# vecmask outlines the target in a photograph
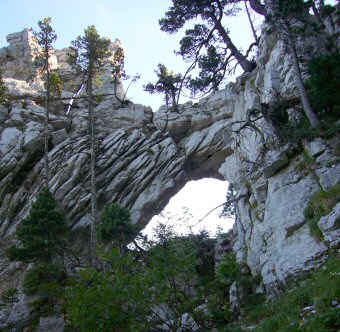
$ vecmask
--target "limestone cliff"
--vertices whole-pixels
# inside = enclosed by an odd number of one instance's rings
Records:
[[[298,96],[290,59],[281,40],[274,34],[262,33],[256,69],[251,73],[241,76],[233,83],[194,104],[190,102],[180,106],[177,113],[162,108],[154,114],[150,108],[131,103],[124,107],[111,96],[104,97],[96,107],[96,129],[98,137],[97,181],[99,210],[112,201],[118,202],[131,210],[133,222],[145,224],[164,208],[170,198],[190,180],[211,177],[224,179],[234,184],[238,192],[237,217],[234,228],[235,239],[234,248],[240,261],[246,262],[253,274],[261,274],[268,290],[292,276],[309,269],[327,254],[329,248],[337,248],[340,242],[339,224],[340,208],[338,203],[320,225],[326,241],[320,242],[314,239],[305,220],[304,210],[312,196],[320,190],[327,190],[340,182],[340,163],[335,151],[339,151],[339,141],[319,138],[303,142],[302,148],[291,142],[282,143],[277,129],[264,115],[257,119],[264,107],[277,101],[278,93],[281,99],[296,100]],[[0,288],[19,282],[23,267],[7,261],[4,251],[12,241],[16,226],[27,213],[42,184],[43,168],[43,144],[42,137],[44,112],[42,98],[42,82],[26,83],[32,61],[32,49],[29,30],[8,36],[9,46],[0,50],[1,66],[11,98],[11,107],[0,106],[0,231],[1,241]],[[65,61],[65,51],[55,51],[54,65],[64,80],[63,101],[56,100],[50,116],[50,188],[65,212],[75,236],[75,246],[86,260],[89,245],[86,230],[89,224],[89,148],[86,133],[86,104],[80,97],[67,117],[65,110],[77,82]],[[299,43],[299,51],[307,57],[306,48],[323,51],[323,38],[313,36]],[[97,89],[107,92],[114,91],[108,71],[103,78],[103,86]],[[310,169],[301,167],[306,154],[315,161]],[[256,128],[250,126],[256,118]]]

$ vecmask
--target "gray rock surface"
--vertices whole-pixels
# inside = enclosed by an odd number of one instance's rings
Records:
[[[319,222],[328,242],[317,243],[310,234],[304,215],[304,210],[313,194],[321,190],[327,190],[340,182],[340,167],[336,152],[339,148],[339,142],[319,140],[304,143],[304,148],[315,160],[310,168],[302,152],[293,146],[280,144],[278,134],[271,123],[263,118],[256,120],[257,130],[241,127],[249,117],[254,120],[249,110],[260,111],[263,104],[275,100],[278,88],[283,98],[297,98],[297,93],[290,60],[282,43],[275,34],[262,33],[257,68],[195,104],[190,102],[180,106],[178,112],[170,112],[163,107],[156,114],[148,107],[130,103],[125,108],[112,96],[105,97],[96,108],[97,156],[96,167],[99,211],[108,203],[115,201],[130,209],[133,223],[147,224],[189,180],[210,177],[225,179],[234,184],[239,196],[232,245],[238,259],[248,265],[253,275],[261,274],[267,291],[289,277],[310,269],[326,254],[330,243],[335,247],[333,234],[338,234],[338,224],[331,213]],[[0,50],[0,55],[11,53],[14,59],[2,64],[12,101],[10,110],[0,108],[0,254],[4,257],[0,266],[0,289],[7,287],[9,278],[15,269],[9,265],[3,251],[12,243],[15,230],[21,219],[26,216],[34,199],[42,184],[43,174],[42,128],[44,117],[41,80],[31,85],[24,82],[32,60],[32,48],[27,30],[20,44],[16,35],[9,37],[10,46]],[[87,112],[84,100],[80,99],[67,117],[62,104],[51,110],[50,119],[51,144],[49,154],[51,171],[50,188],[64,211],[76,236],[77,248],[85,260],[88,253],[89,242],[82,235],[81,229],[87,229],[90,209],[89,172],[89,147],[87,133]],[[63,95],[69,97],[73,95],[71,80],[75,76],[66,63],[65,49],[56,52],[55,67],[66,83]],[[307,48],[306,43],[314,46],[321,41],[312,35],[303,45],[297,45],[300,52]],[[106,71],[101,92],[112,91],[112,84]],[[18,283],[22,274],[18,272],[11,282]],[[25,54],[23,60],[17,57],[22,48]],[[16,65],[20,70],[13,70]]]

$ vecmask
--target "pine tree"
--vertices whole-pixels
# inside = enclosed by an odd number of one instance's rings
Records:
[[[56,202],[53,196],[45,186],[37,196],[36,200],[32,205],[31,209],[27,218],[23,219],[19,225],[16,232],[16,236],[21,243],[19,246],[11,246],[8,252],[10,259],[14,261],[52,263],[58,257],[63,257],[66,243],[65,238],[68,232],[68,228],[66,224],[64,216],[59,210]]]
[[[94,26],[90,26],[84,30],[84,36],[78,36],[76,40],[72,41],[68,57],[69,64],[75,69],[82,79],[86,86],[86,93],[88,108],[88,131],[90,142],[90,153],[91,159],[90,163],[91,175],[91,258],[93,264],[96,260],[97,239],[95,226],[98,222],[97,196],[96,183],[96,174],[95,170],[96,160],[96,137],[95,130],[94,107],[93,84],[96,77],[104,65],[105,60],[110,54],[109,48],[110,40],[106,38],[101,38]]]
[[[44,77],[45,85],[45,110],[44,133],[44,146],[45,154],[44,158],[45,168],[45,185],[49,188],[49,169],[48,152],[49,130],[49,111],[50,105],[51,83],[51,73],[50,60],[53,49],[53,44],[56,40],[57,36],[51,25],[51,18],[49,17],[42,20],[44,21],[39,21],[38,24],[40,31],[33,33],[41,49],[36,53],[35,64],[36,69],[38,73]]]
[[[177,105],[178,101],[177,97],[180,89],[180,84],[182,81],[182,76],[179,74],[175,74],[171,71],[168,70],[164,64],[158,64],[158,70],[155,70],[156,76],[157,74],[158,79],[156,83],[149,83],[144,86],[144,90],[152,94],[155,93],[165,93],[165,101],[167,108],[171,107],[174,111],[177,110]]]
[[[114,203],[106,207],[106,208],[101,216],[101,222],[98,228],[99,234],[104,243],[108,244],[112,244],[118,247],[121,255],[125,253],[126,246],[135,239],[140,230],[139,226],[131,223],[131,215],[129,210],[123,207],[116,203]]]
[[[251,72],[256,66],[255,62],[247,58],[252,48],[256,46],[257,42],[251,44],[247,52],[243,53],[239,50],[232,40],[228,28],[224,25],[225,17],[236,15],[240,9],[237,5],[242,1],[238,0],[172,0],[172,5],[165,14],[165,17],[159,21],[161,30],[171,34],[177,33],[181,29],[190,21],[200,22],[195,24],[194,27],[185,31],[185,35],[180,41],[180,49],[178,54],[182,56],[184,60],[191,63],[184,77],[187,78],[194,69],[199,69],[200,73],[198,78],[192,84],[187,86],[194,94],[198,89],[206,93],[215,90],[227,74],[233,72],[235,61],[246,72]],[[212,56],[211,60],[208,58]]]

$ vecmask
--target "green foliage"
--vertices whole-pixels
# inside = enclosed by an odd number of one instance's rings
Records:
[[[40,48],[34,51],[35,58],[34,61],[34,65],[36,72],[40,75],[44,75],[46,80],[49,82],[46,81],[46,87],[48,94],[50,91],[50,78],[49,75],[51,71],[49,60],[51,56],[51,53],[53,49],[53,44],[56,40],[57,36],[51,25],[51,18],[49,17],[42,20],[38,22],[39,31],[33,31],[33,34]]]
[[[0,105],[7,105],[8,103],[8,90],[4,83],[2,76],[1,70],[0,72]]]
[[[68,228],[63,215],[58,209],[57,204],[53,196],[45,186],[37,196],[36,200],[32,205],[30,212],[27,218],[23,219],[17,228],[16,235],[21,244],[18,246],[13,246],[9,248],[8,253],[10,259],[13,260],[27,262],[52,262],[52,260],[63,255],[66,245],[65,238],[68,232]]]
[[[237,64],[241,66],[244,71],[249,72],[253,70],[257,64],[247,59],[248,54],[256,43],[251,45],[249,51],[245,54],[241,53],[230,37],[229,30],[224,24],[227,17],[234,16],[240,11],[239,1],[221,0],[213,1],[201,0],[203,1],[189,0],[172,0],[172,4],[159,23],[162,31],[172,34],[176,33],[190,22],[194,22],[193,27],[185,30],[184,36],[180,41],[180,50],[176,53],[181,55],[184,60],[190,64],[185,77],[184,85],[189,91],[195,95],[199,92],[206,93],[217,90],[219,86],[227,75],[233,72]],[[193,78],[189,75],[198,71],[198,76]]]
[[[52,263],[40,263],[28,270],[25,276],[23,286],[23,290],[26,295],[38,295],[42,298],[57,298],[61,296],[62,290],[61,286],[65,284],[67,277],[65,268],[63,265]]]
[[[84,30],[84,36],[78,36],[76,40],[72,41],[69,49],[68,56],[68,62],[72,67],[76,69],[78,73],[83,75],[85,80],[87,79],[89,75],[94,78],[95,73],[99,71],[104,65],[104,61],[110,54],[109,47],[110,43],[109,39],[100,37],[95,27],[96,26],[88,26],[88,28]]]
[[[307,82],[308,94],[309,99],[313,108],[317,113],[325,124],[329,126],[332,122],[336,122],[339,118],[340,112],[340,56],[339,52],[335,52],[335,53],[319,56],[312,59],[309,64],[308,68],[308,72],[310,76]]]
[[[40,47],[45,51],[49,51],[53,49],[52,46],[53,42],[55,42],[57,38],[57,36],[51,25],[51,19],[52,18],[48,17],[43,19],[43,20],[38,22],[38,27],[39,25],[40,31],[38,32],[34,31],[33,34],[37,41]]]
[[[105,256],[106,268],[103,272],[92,268],[83,269],[66,291],[66,310],[72,326],[83,331],[146,331],[147,321],[144,319],[148,312],[150,305],[150,297],[151,285],[145,284],[144,277],[140,270],[140,266],[136,263],[135,258],[132,254],[120,255],[116,249]]]
[[[110,204],[112,205],[107,206],[101,216],[101,222],[98,228],[98,233],[103,242],[107,244],[110,243],[114,245],[119,247],[122,252],[129,243],[136,238],[140,230],[140,226],[131,223],[131,218],[130,211],[116,203]]]
[[[221,261],[216,272],[216,276],[217,280],[228,288],[229,287],[230,287],[233,282],[239,278],[241,274],[240,271],[240,267],[236,260],[235,254],[232,252],[228,252],[230,253],[227,253],[223,256]]]
[[[53,72],[52,71],[50,78],[50,87],[51,93],[57,95],[55,96],[61,97],[62,90],[63,88],[63,84],[62,80],[58,74]]]
[[[313,196],[309,202],[307,207],[305,210],[305,217],[310,227],[311,234],[318,240],[323,240],[323,235],[321,231],[318,226],[318,223],[321,217],[327,215],[332,209],[336,203],[340,201],[340,185],[336,185],[327,191],[321,191],[317,193]]]
[[[212,248],[213,244],[204,232],[198,235],[191,235],[187,237],[179,237],[165,226],[160,225],[156,234],[157,242],[148,242],[149,251],[143,252],[127,252],[122,256],[116,248],[101,256],[103,268],[97,270],[92,268],[84,269],[68,288],[66,294],[66,310],[73,327],[78,328],[82,331],[148,331],[153,326],[164,323],[174,315],[177,318],[187,312],[195,316],[194,309],[205,300],[200,292],[194,290],[204,286],[200,281],[207,279],[207,272],[204,268],[214,270],[211,265],[214,255]],[[175,319],[170,323],[172,330],[177,330],[181,323]],[[164,312],[164,306],[168,307]]]
[[[3,306],[10,304],[12,304],[17,300],[18,290],[14,286],[3,291],[0,296],[1,303],[0,304],[0,308]]]
[[[152,94],[157,93],[164,93],[165,97],[166,107],[172,107],[175,111],[177,107],[177,102],[176,98],[180,88],[180,84],[182,80],[182,76],[179,74],[174,74],[174,72],[168,70],[164,64],[158,64],[158,70],[155,70],[158,79],[156,83],[149,83],[144,86],[144,90]]]

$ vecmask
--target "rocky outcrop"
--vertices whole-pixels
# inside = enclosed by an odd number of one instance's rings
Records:
[[[276,128],[263,114],[263,108],[276,100],[278,91],[283,99],[297,99],[297,93],[291,63],[283,44],[275,34],[262,33],[256,70],[240,77],[236,81],[196,103],[189,102],[180,106],[176,113],[162,108],[154,114],[150,108],[130,103],[124,107],[111,96],[104,97],[96,106],[97,156],[96,166],[99,210],[112,201],[118,202],[131,210],[133,223],[145,224],[167,204],[168,200],[190,180],[208,177],[223,178],[235,185],[239,196],[234,234],[234,247],[238,260],[247,263],[253,275],[260,274],[268,290],[289,277],[309,269],[325,256],[329,247],[338,247],[339,210],[338,206],[318,224],[329,241],[319,242],[313,238],[305,221],[304,210],[313,194],[329,188],[340,182],[340,165],[336,156],[339,146],[336,140],[327,141],[319,138],[299,146],[293,143],[282,144]],[[35,85],[23,82],[23,77],[10,70],[19,59],[14,57],[3,64],[7,84],[13,101],[10,108],[0,108],[0,193],[1,279],[7,286],[17,281],[14,276],[23,273],[18,265],[9,265],[3,251],[12,240],[16,226],[27,213],[34,198],[41,187],[43,174],[42,137],[44,111],[41,100],[42,83],[38,81]],[[74,242],[85,258],[89,244],[86,237],[80,239],[81,230],[88,228],[90,199],[89,182],[89,149],[86,126],[86,103],[80,97],[68,117],[65,112],[67,101],[57,104],[50,117],[50,131],[51,135],[49,156],[51,171],[50,188],[66,214],[71,228],[79,238]],[[63,96],[72,97],[72,72],[66,65],[64,51],[56,51],[56,66],[65,81]],[[298,47],[302,54],[307,42],[311,48],[317,46],[322,52],[322,43],[318,37],[311,37]],[[99,90],[107,93],[114,90],[107,72],[104,84]],[[307,155],[314,160],[311,167],[305,159]],[[9,53],[9,48],[1,49],[0,54]],[[25,39],[19,48],[28,46]]]

